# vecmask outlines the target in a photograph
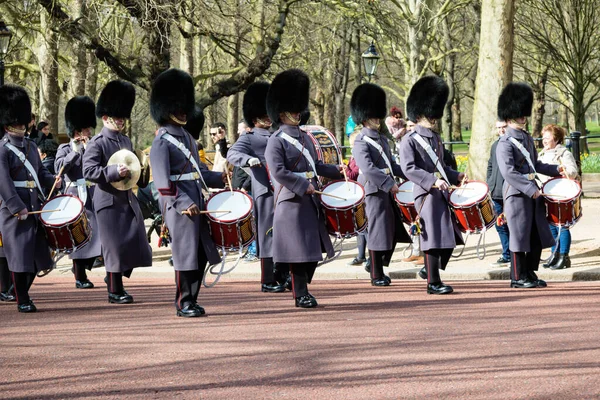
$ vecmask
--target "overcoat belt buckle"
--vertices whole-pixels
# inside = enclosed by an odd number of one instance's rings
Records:
[[[381,170],[386,174],[390,174],[390,172],[389,168],[385,168]]]
[[[311,179],[315,177],[315,175],[313,171],[310,171],[306,172],[306,175],[307,179]]]
[[[32,189],[36,187],[36,185],[34,181],[26,181],[26,188]]]
[[[200,178],[200,174],[197,172],[192,172],[193,179],[197,180],[198,179]]]
[[[440,172],[436,171],[435,173],[434,171],[434,176],[439,179],[442,179],[442,176]]]
[[[535,174],[533,173],[528,173],[530,174],[526,174],[526,178],[530,181],[536,180],[535,179]]]

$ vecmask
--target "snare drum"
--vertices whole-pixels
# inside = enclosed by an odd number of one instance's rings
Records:
[[[84,208],[84,206],[80,199],[71,195],[59,195],[48,201],[42,206],[42,211],[49,210],[57,210],[59,211],[46,212],[40,213],[40,220],[45,230],[50,247],[58,252],[69,254],[81,248],[89,242],[92,234]]]
[[[551,225],[557,226],[570,227],[574,225],[582,216],[581,199],[581,186],[577,181],[559,177],[548,180],[542,187],[542,192],[545,198],[546,210],[546,218]]]
[[[399,192],[395,194],[395,200],[401,212],[401,218],[404,223],[411,225],[416,220],[417,216],[417,212],[414,203],[414,197],[413,193],[414,183],[410,181],[405,181],[399,185]]]
[[[450,204],[456,218],[459,228],[463,232],[478,233],[488,229],[494,225],[496,217],[488,186],[485,182],[475,181],[471,181],[453,191],[450,195]]]
[[[252,225],[252,212],[253,202],[250,196],[243,192],[238,190],[223,190],[211,196],[206,203],[206,209],[212,211],[229,211],[226,213],[208,213],[209,225],[212,239],[217,246],[222,247],[228,250],[238,250],[250,244],[254,239],[254,233]]]
[[[366,212],[364,203],[365,193],[363,186],[358,183],[350,181],[341,180],[331,182],[324,187],[322,191],[325,193],[334,195],[335,197],[324,195],[320,195],[320,200],[325,212],[327,229],[330,234],[340,237],[352,237],[363,231],[367,228]]]

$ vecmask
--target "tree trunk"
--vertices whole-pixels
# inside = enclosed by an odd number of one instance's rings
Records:
[[[453,117],[453,105],[456,91],[455,84],[455,53],[450,53],[446,58],[446,65],[445,74],[446,82],[449,87],[449,93],[448,100],[446,103],[442,120],[442,124],[443,140],[447,142],[451,141]],[[443,20],[444,42],[446,51],[452,48],[452,40],[448,23],[448,15]],[[446,149],[452,149],[452,145],[450,144],[446,145]]]
[[[41,81],[40,84],[40,114],[39,121],[43,120],[49,123],[51,132],[55,135],[59,133],[58,129],[59,99],[58,70],[58,44],[56,32],[52,30],[51,21],[45,10],[40,13],[41,31],[45,35],[41,38],[39,50],[39,61]]]
[[[513,23],[515,10],[514,0],[483,0],[482,5],[481,28],[478,64],[478,72],[476,80],[475,97],[473,109],[473,128],[469,150],[469,160],[468,173],[471,179],[485,180],[491,144],[496,139],[495,124],[497,117],[497,99],[504,86],[512,80],[513,65],[514,29]]]
[[[316,90],[314,101],[312,102],[314,113],[312,116],[314,120],[316,125],[325,126],[325,96],[322,89],[319,85]]]
[[[599,102],[596,102],[595,107],[595,116],[596,124],[599,125],[600,125],[600,109],[598,103]]]
[[[580,132],[582,136],[587,136],[586,122],[585,119],[584,97],[585,93],[576,93],[579,95],[573,99],[573,109],[575,130]],[[581,153],[589,153],[588,143],[587,138],[580,140],[580,145]]]
[[[239,121],[239,94],[235,94],[228,97],[227,102],[227,121],[228,139],[230,144],[233,144],[238,139],[239,135],[237,130]]]
[[[85,94],[85,86],[87,67],[86,47],[79,41],[75,41],[71,44],[74,55],[71,66],[71,77],[69,89],[69,97]],[[72,4],[73,17],[77,19],[86,17],[86,0],[75,0]]]
[[[542,136],[543,120],[545,112],[545,91],[547,79],[548,68],[544,66],[544,69],[533,86],[534,102],[532,113],[532,136],[535,138],[539,138]],[[543,147],[541,141],[537,141],[536,144],[538,148]]]
[[[194,72],[194,57],[193,38],[186,38],[182,35],[180,35],[180,69],[185,71],[193,76]],[[184,24],[184,30],[187,32],[191,32],[193,29],[192,24],[187,20]]]
[[[457,91],[455,98],[452,108],[452,141],[463,141],[462,135],[461,122],[461,115],[460,98]]]

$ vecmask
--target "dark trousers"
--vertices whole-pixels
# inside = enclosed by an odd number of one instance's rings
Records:
[[[75,279],[82,282],[88,280],[86,270],[91,270],[96,258],[95,256],[94,258],[82,259],[73,259],[73,271]]]
[[[309,294],[308,289],[308,284],[311,283],[314,274],[317,266],[317,262],[309,262],[305,263],[290,263],[289,265],[290,273],[292,277],[292,291],[294,298],[296,298],[307,295]]]
[[[268,284],[275,283],[277,280],[275,276],[274,265],[273,260],[270,256],[269,258],[260,258],[261,266],[261,284]]]
[[[30,299],[29,294],[29,290],[36,276],[36,273],[22,273],[12,272],[11,274],[15,289],[15,294],[17,301],[18,305],[29,303]]]
[[[521,280],[523,279],[528,280],[533,278],[533,272],[538,270],[542,251],[542,247],[535,221],[533,221],[530,237],[530,252],[511,252],[511,269],[510,274],[511,280]]]
[[[500,226],[496,224],[495,225],[496,230],[500,239],[502,248],[502,257],[506,260],[510,260],[509,239],[509,233],[508,224],[505,223],[504,225]],[[499,215],[503,213],[503,200],[499,199],[492,200],[495,212]]]
[[[180,271],[176,270],[175,273],[176,292],[175,301],[175,305],[178,310],[185,308],[186,306],[196,304],[205,270],[208,261],[201,242],[200,241],[198,249],[198,265],[196,270]]]
[[[429,284],[437,284],[441,283],[441,279],[440,275],[439,270],[445,270],[446,267],[452,255],[453,249],[430,249],[424,252],[424,257],[425,267],[427,271],[427,279]]]
[[[290,275],[290,271],[289,264],[287,263],[275,263],[274,268],[274,275],[277,282],[281,284],[284,284]]]
[[[367,244],[367,235],[365,230],[364,234],[359,234],[357,237],[357,247],[358,253],[357,258],[361,260],[365,259],[366,248]]]
[[[9,292],[12,288],[13,284],[11,274],[8,268],[7,258],[0,257],[0,291],[4,293]]]

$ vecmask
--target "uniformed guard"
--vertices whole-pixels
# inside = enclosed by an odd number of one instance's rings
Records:
[[[265,157],[274,188],[275,207],[273,225],[273,262],[278,263],[289,263],[292,277],[293,293],[296,307],[311,308],[317,306],[317,301],[308,291],[308,285],[311,281],[318,262],[322,260],[322,252],[326,252],[329,257],[333,257],[333,247],[328,235],[318,199],[313,195],[318,185],[317,174],[333,179],[341,179],[340,166],[323,164],[317,157],[312,141],[299,127],[301,112],[308,108],[309,96],[309,78],[302,70],[291,69],[278,74],[273,81],[267,95],[267,112],[272,122],[278,124],[279,128],[268,140]]]
[[[102,241],[102,252],[107,273],[108,303],[133,303],[133,297],[126,292],[123,286],[122,276],[130,277],[134,268],[152,266],[152,252],[147,240],[142,213],[137,199],[131,189],[119,190],[110,183],[120,182],[131,175],[127,166],[123,164],[108,165],[108,161],[113,154],[122,149],[133,151],[131,140],[123,132],[135,101],[135,89],[130,83],[116,80],[108,83],[102,91],[96,105],[96,116],[102,119],[103,125],[101,132],[90,140],[83,156],[83,177],[96,184],[93,197],[93,204],[98,224],[98,232]]]
[[[206,313],[204,309],[196,303],[207,263],[216,264],[222,260],[211,237],[206,216],[199,213],[206,208],[202,190],[209,187],[224,188],[224,173],[209,171],[204,164],[200,163],[196,143],[192,137],[184,128],[188,119],[194,112],[194,87],[192,77],[186,72],[176,69],[169,69],[158,76],[153,84],[150,102],[150,108],[152,117],[160,127],[153,141],[150,156],[155,185],[159,193],[159,203],[172,240],[173,265],[175,270],[176,293],[175,302],[178,317],[197,317]]]
[[[261,292],[284,292],[286,287],[278,283],[275,275],[272,250],[273,232],[273,190],[266,165],[265,152],[270,134],[271,121],[267,114],[266,107],[266,99],[270,84],[266,82],[255,82],[248,87],[243,99],[243,117],[251,130],[239,138],[229,150],[227,160],[234,166],[248,169],[252,179],[251,191],[254,202],[254,214],[257,230],[256,234],[257,240],[257,253],[261,262]]]
[[[31,106],[29,97],[23,88],[15,85],[5,85],[0,87],[0,130],[5,134],[0,143],[0,226],[2,230],[3,247],[15,288],[15,293],[19,312],[36,312],[36,307],[29,297],[29,290],[38,271],[51,269],[53,264],[44,230],[40,225],[39,215],[29,213],[41,210],[44,197],[43,188],[60,187],[60,179],[52,175],[43,167],[35,142],[24,137],[27,125],[31,119]]]
[[[90,241],[80,249],[70,254],[69,258],[73,260],[73,271],[75,278],[75,286],[79,289],[87,289],[95,287],[87,276],[86,269],[91,270],[97,257],[101,257],[101,244],[99,232],[93,205],[94,183],[85,180],[83,176],[83,155],[96,126],[95,105],[92,99],[86,96],[77,96],[68,101],[65,108],[65,120],[67,131],[70,141],[59,146],[55,162],[55,169],[59,171],[64,168],[63,172],[65,176],[65,186],[69,188],[67,193],[77,197],[82,201],[91,231]]]
[[[435,76],[427,76],[418,80],[411,89],[407,101],[407,117],[416,124],[413,132],[405,136],[400,144],[401,150],[402,169],[407,178],[414,183],[413,196],[419,218],[413,229],[420,231],[421,247],[425,255],[425,267],[428,283],[427,290],[428,294],[447,294],[453,292],[453,288],[441,281],[439,270],[445,269],[455,247],[463,242],[462,236],[449,207],[449,186],[458,184],[466,176],[448,167],[444,162],[442,140],[438,132],[434,131],[437,121],[441,119],[450,89],[442,78]]]
[[[512,288],[526,288],[547,287],[546,281],[538,279],[536,272],[538,270],[542,249],[550,247],[555,243],[545,216],[545,207],[538,180],[537,172],[550,176],[559,176],[561,170],[559,166],[546,164],[539,161],[532,137],[525,129],[527,122],[527,117],[531,115],[533,100],[533,92],[530,86],[525,83],[509,83],[502,91],[498,100],[498,119],[508,123],[505,135],[500,138],[496,150],[496,158],[500,172],[505,180],[503,187],[504,213],[510,233],[509,246],[511,253],[511,266],[510,275]]]
[[[390,264],[395,247],[398,242],[410,243],[411,239],[403,225],[399,214],[399,210],[392,196],[399,190],[393,176],[405,178],[400,166],[395,162],[390,150],[387,138],[379,132],[381,120],[385,118],[387,108],[385,91],[378,86],[370,83],[366,83],[358,86],[353,92],[350,105],[353,121],[364,125],[354,142],[353,156],[360,170],[358,180],[365,188],[366,216],[369,224],[367,241],[371,258],[371,285],[376,286],[390,286],[391,280],[383,271],[383,267]]]

